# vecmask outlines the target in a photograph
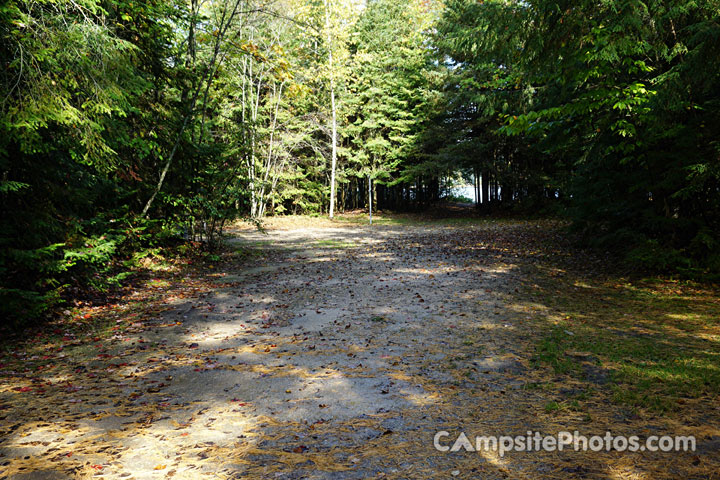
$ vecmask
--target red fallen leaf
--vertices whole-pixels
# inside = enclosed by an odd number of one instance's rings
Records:
[[[185,433],[181,433],[180,436],[186,437],[184,436],[189,436],[189,433],[187,432],[183,432]]]
[[[104,467],[101,465],[100,465],[94,464],[96,465],[91,465],[90,467],[96,470],[100,470]]]
[[[104,353],[103,353],[96,355],[100,358],[112,358],[112,355]]]
[[[32,391],[32,387],[27,387],[27,386],[25,387],[17,387],[13,388],[14,391],[23,392],[28,392]]]

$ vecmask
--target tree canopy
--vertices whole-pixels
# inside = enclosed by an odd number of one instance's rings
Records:
[[[0,6],[0,197],[0,305],[10,319],[36,318],[77,288],[105,289],[122,282],[130,265],[164,245],[194,241],[212,249],[229,221],[292,213],[318,214],[359,208],[422,209],[446,196],[459,177],[474,185],[481,213],[509,211],[566,215],[587,243],[624,256],[635,265],[694,276],[720,273],[720,3],[716,1],[605,0],[601,1],[421,0],[398,2],[387,0],[188,0],[164,2],[157,0],[11,0]]]

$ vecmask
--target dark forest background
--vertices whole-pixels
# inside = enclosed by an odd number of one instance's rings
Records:
[[[566,217],[584,243],[613,253],[630,267],[692,278],[717,279],[720,264],[720,3],[716,1],[503,1],[281,0],[214,0],[210,1],[100,0],[11,1],[0,5],[0,312],[10,323],[38,318],[80,289],[106,290],[122,283],[139,261],[163,248],[195,242],[210,250],[218,245],[224,226],[240,218],[258,220],[267,215],[325,214],[369,207],[398,211],[420,211],[452,197],[455,185],[475,184],[478,214],[537,214]]]

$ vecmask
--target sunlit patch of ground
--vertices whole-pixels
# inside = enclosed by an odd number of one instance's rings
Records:
[[[709,288],[672,282],[632,282],[607,274],[601,260],[570,248],[557,222],[543,221],[421,218],[380,215],[370,228],[360,212],[333,220],[289,217],[268,219],[267,234],[238,226],[223,258],[193,272],[177,270],[146,282],[144,288],[102,314],[97,327],[79,311],[80,327],[42,333],[3,348],[0,364],[0,478],[249,478],[363,479],[368,478],[616,478],[620,479],[709,478],[720,469],[718,374],[719,295]],[[440,452],[432,446],[437,431],[448,431],[450,442],[459,435],[524,435],[530,430],[549,434],[577,430],[586,435],[696,435],[699,449],[697,453],[541,452]]]

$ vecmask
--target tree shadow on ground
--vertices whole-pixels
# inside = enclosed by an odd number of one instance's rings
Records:
[[[166,311],[129,324],[99,356],[90,344],[53,374],[4,370],[0,415],[5,425],[0,448],[0,463],[6,476],[50,471],[75,476],[196,478],[209,474],[235,478],[643,478],[712,471],[713,459],[685,454],[619,454],[615,452],[513,452],[502,457],[495,452],[438,452],[432,444],[436,432],[445,430],[453,440],[458,435],[525,435],[528,430],[550,434],[577,429],[592,436],[610,430],[615,434],[699,433],[717,414],[689,398],[684,416],[658,416],[630,406],[614,393],[624,388],[621,358],[607,357],[605,349],[589,349],[613,333],[593,326],[607,302],[598,284],[586,270],[600,269],[602,261],[570,250],[561,232],[551,223],[514,222],[497,224],[319,230],[271,233],[270,239],[282,248],[270,250],[266,257],[249,256],[229,280],[221,274],[195,295],[170,302]],[[686,344],[688,359],[698,351],[712,353],[715,342],[680,329],[675,337],[664,336],[668,349]],[[621,316],[611,327],[632,339],[657,340],[653,331],[646,337]],[[567,337],[589,343],[547,343],[560,327]],[[666,321],[691,306],[681,302],[664,311]],[[567,290],[579,303],[561,304],[563,289],[577,283],[580,290]],[[698,362],[687,371],[699,378],[713,369]],[[622,298],[617,308],[636,298],[635,309],[645,305],[642,297]],[[258,242],[259,234],[243,234],[242,245]],[[576,276],[572,266],[584,262],[585,276]],[[584,320],[566,326],[563,315]],[[598,298],[596,303],[585,303],[583,294]]]

